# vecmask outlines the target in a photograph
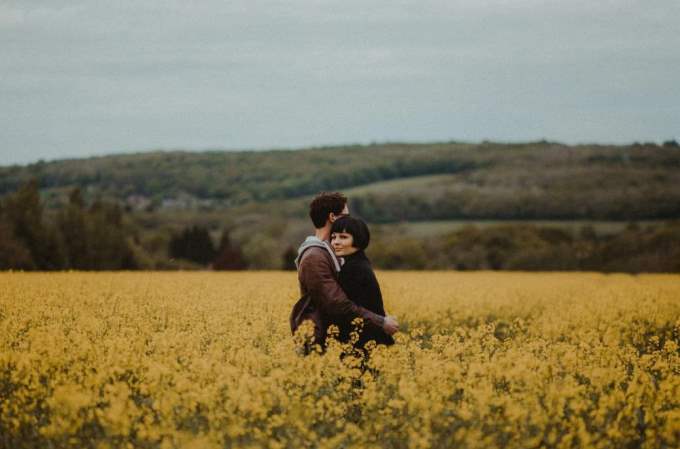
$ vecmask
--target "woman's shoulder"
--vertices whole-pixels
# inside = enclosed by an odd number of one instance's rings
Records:
[[[345,271],[345,276],[363,284],[371,283],[375,282],[376,278],[372,266],[368,260],[354,260],[342,267],[341,272]]]
[[[365,257],[353,257],[346,257],[344,263],[341,268],[341,272],[350,273],[357,275],[368,272],[372,272],[372,268],[369,260]]]
[[[372,269],[371,264],[368,258],[363,254],[356,254],[345,258],[344,262],[343,267],[348,267],[349,269],[358,270]]]

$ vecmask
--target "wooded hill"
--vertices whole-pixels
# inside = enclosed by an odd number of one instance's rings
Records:
[[[155,152],[36,163],[24,166],[0,167],[0,195],[12,192],[32,178],[37,179],[48,208],[64,204],[71,188],[79,186],[86,199],[102,198],[120,201],[131,209],[199,208],[203,210],[220,210],[258,207],[275,208],[278,200],[305,197],[322,190],[342,190],[351,196],[353,211],[373,222],[385,222],[455,219],[578,219],[627,220],[680,218],[680,150],[674,142],[661,146],[652,144],[621,146],[584,145],[572,146],[542,141],[522,144],[481,143],[389,144],[252,152]]]
[[[394,269],[592,270],[635,272],[679,272],[680,266],[680,151],[676,143],[621,146],[569,146],[547,142],[519,144],[480,143],[394,144],[260,152],[158,152],[50,162],[0,168],[0,269],[63,269],[270,269],[291,268],[297,246],[312,229],[306,212],[310,198],[319,190],[342,190],[350,199],[350,213],[364,217],[371,224],[372,238],[368,252],[376,267]]]

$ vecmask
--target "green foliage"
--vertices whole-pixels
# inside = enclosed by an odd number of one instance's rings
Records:
[[[222,233],[217,253],[213,263],[213,269],[218,270],[241,270],[246,268],[247,266],[244,256],[240,248],[236,245],[232,243],[229,232],[226,228]]]
[[[100,201],[96,201],[87,209],[79,189],[74,189],[69,196],[69,204],[58,213],[56,222],[63,242],[69,268],[84,270],[101,270],[132,269],[136,268],[136,262],[131,248],[127,241],[127,235],[123,228],[122,211],[118,205]]]
[[[451,146],[431,145],[424,151],[414,151],[411,145],[388,145],[374,148],[350,147],[315,149],[304,151],[230,152],[187,153],[183,152],[161,152],[103,157],[77,161],[67,160],[47,164],[0,168],[0,194],[15,189],[30,176],[39,176],[42,188],[49,189],[75,185],[93,190],[102,195],[123,199],[132,194],[169,198],[184,194],[199,198],[213,198],[223,205],[231,206],[272,199],[294,197],[313,193],[321,190],[343,188],[388,179],[434,173],[452,173],[472,167],[475,162],[468,157],[456,155],[467,146]]]
[[[13,226],[5,219],[0,217],[0,270],[16,269],[21,270],[32,270],[36,268],[34,261],[28,248],[14,237]]]
[[[380,239],[371,244],[368,249],[368,253],[373,263],[377,266],[384,269],[425,269],[428,265],[428,255],[423,242],[416,239],[405,237],[395,237],[386,240]]]
[[[270,235],[263,233],[253,233],[243,247],[244,256],[248,261],[249,267],[256,269],[282,269],[282,260],[281,255],[283,251],[281,241],[275,239]]]
[[[680,213],[680,154],[670,140],[663,145],[600,146],[594,145],[569,146],[543,141],[533,143],[511,144],[482,143],[394,144],[355,146],[288,151],[242,152],[156,152],[34,164],[23,167],[0,167],[0,194],[10,192],[32,177],[38,177],[42,192],[49,193],[49,205],[58,207],[60,192],[77,185],[91,197],[109,198],[126,203],[131,210],[177,209],[224,210],[236,213],[252,207],[289,218],[281,200],[292,199],[294,209],[309,196],[321,190],[343,190],[350,196],[356,212],[373,222],[386,223],[405,220],[496,219],[589,219],[629,220],[678,218]]]
[[[199,264],[206,265],[215,259],[216,252],[207,229],[199,226],[192,226],[185,229],[179,234],[172,237],[169,243],[169,247],[168,252],[171,257],[189,260]]]
[[[86,269],[89,265],[92,256],[89,243],[90,236],[87,227],[85,206],[79,189],[75,188],[71,193],[69,199],[69,204],[58,213],[57,224],[61,232],[65,246],[68,263],[72,268],[79,269]]]
[[[422,269],[564,271],[647,272],[680,272],[680,223],[669,223],[661,226],[643,228],[638,226],[631,226],[620,232],[608,235],[599,235],[590,227],[584,227],[576,232],[569,232],[563,229],[528,225],[503,225],[481,228],[470,226],[440,237],[415,239],[407,236],[374,234],[375,240],[367,250],[375,266],[387,269]]]
[[[123,227],[122,209],[116,204],[101,202],[95,202],[90,208],[86,214],[88,250],[90,256],[88,269],[100,270],[123,269],[136,269],[136,262],[127,241],[127,234]]]
[[[27,269],[52,270],[64,267],[65,263],[62,243],[56,230],[43,222],[43,210],[38,189],[37,181],[31,180],[17,190],[14,194],[7,196],[3,202],[2,212],[7,229],[8,227],[7,239],[14,242],[5,244],[5,250],[14,252],[8,255],[9,260],[21,261],[20,265]],[[26,257],[30,253],[30,261]]]
[[[643,230],[632,228],[605,236],[588,227],[573,233],[570,220],[630,221],[645,220],[671,220],[680,218],[680,155],[674,142],[620,146],[568,146],[543,141],[519,144],[482,143],[392,144],[259,152],[159,152],[32,164],[24,167],[0,167],[0,194],[5,193],[0,205],[0,268],[35,269],[98,269],[137,268],[151,269],[204,268],[211,264],[217,269],[292,269],[295,249],[311,226],[307,218],[308,201],[318,190],[341,190],[349,196],[350,213],[363,217],[373,226],[385,224],[385,232],[377,231],[369,251],[377,268],[403,268],[646,271],[678,271],[676,224]],[[464,229],[442,236],[429,231],[417,235],[393,233],[400,223],[452,221],[502,222],[506,220],[555,222],[560,226],[498,226]]]
[[[122,213],[118,205],[98,201],[87,209],[78,189],[73,190],[69,196],[69,204],[58,213],[54,224],[46,220],[36,181],[30,181],[14,193],[5,197],[0,208],[0,268],[32,270],[83,269],[96,270],[133,269],[137,266],[127,241],[126,232],[123,228]]]
[[[289,271],[295,271],[296,269],[295,260],[297,256],[297,251],[290,245],[284,252],[282,256],[282,269]]]

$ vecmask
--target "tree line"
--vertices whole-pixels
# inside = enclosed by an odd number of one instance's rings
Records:
[[[46,209],[36,181],[32,180],[0,200],[0,270],[69,270],[205,269],[226,270],[257,269],[293,269],[299,235],[282,234],[286,222],[266,214],[261,224],[244,223],[218,228],[191,223],[180,228],[160,229],[156,222],[147,230],[143,224],[130,219],[118,203],[96,199],[86,202],[80,189],[74,188],[68,194],[68,202],[58,209]],[[472,226],[442,235],[423,237],[400,235],[395,245],[394,232],[375,232],[368,253],[377,269],[524,270],[568,270],[618,272],[680,272],[680,222],[670,221],[662,225],[639,226],[633,223],[617,233],[599,233],[589,225],[575,232],[553,226],[507,225],[480,228]],[[354,198],[352,202],[353,214],[364,206]],[[248,235],[248,240],[233,239],[236,229],[239,235]]]
[[[78,187],[70,191],[67,203],[60,209],[49,211],[44,206],[36,180],[31,180],[13,193],[5,196],[0,202],[0,270],[135,270],[141,269],[208,268],[219,270],[239,270],[258,267],[250,263],[239,245],[231,240],[228,229],[223,230],[219,244],[214,245],[207,228],[193,225],[171,235],[167,246],[163,251],[170,263],[153,259],[140,242],[140,230],[124,219],[125,212],[117,203],[97,200],[88,205]],[[282,259],[281,268],[291,268],[292,259],[283,263],[283,258],[291,254],[289,247],[274,257]],[[188,261],[190,265],[173,262],[176,260]]]
[[[434,238],[424,238],[400,237],[397,246],[394,241],[378,240],[369,247],[369,254],[375,265],[385,269],[407,269],[430,270],[436,269],[481,270],[564,271],[588,271],[636,273],[647,272],[680,272],[680,222],[669,222],[661,225],[644,227],[631,222],[623,231],[612,234],[599,233],[591,226],[583,226],[577,233],[554,227],[523,225],[501,225],[484,228],[472,226]]]
[[[169,243],[168,252],[170,257],[180,259],[191,261],[202,266],[208,266],[216,270],[242,270],[248,268],[248,264],[240,247],[232,242],[228,231],[224,230],[217,246],[213,244],[210,234],[207,228],[194,225],[184,229],[181,233],[172,236]]]
[[[36,181],[32,180],[20,188],[14,193],[6,196],[0,204],[0,269],[43,270],[62,270],[66,269],[89,270],[105,270],[136,269],[137,265],[122,222],[123,214],[118,204],[101,201],[95,201],[87,207],[78,188],[70,191],[68,203],[65,207],[57,211],[51,220],[47,220]]]

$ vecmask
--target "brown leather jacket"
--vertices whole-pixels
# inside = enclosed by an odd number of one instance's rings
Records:
[[[384,317],[357,305],[348,298],[338,283],[338,276],[332,256],[326,249],[319,247],[310,247],[305,250],[300,259],[298,269],[298,278],[300,286],[301,297],[294,306],[290,316],[291,330],[293,334],[302,322],[307,319],[311,320],[314,325],[314,342],[323,346],[325,342],[327,333],[327,327],[332,324],[359,317],[369,321],[377,326],[382,327],[384,322]]]

